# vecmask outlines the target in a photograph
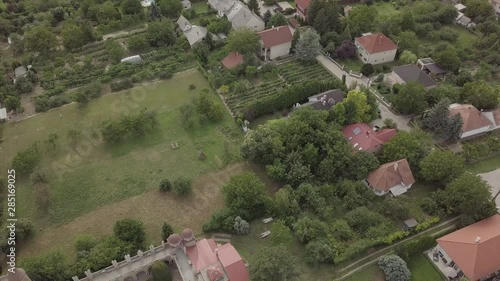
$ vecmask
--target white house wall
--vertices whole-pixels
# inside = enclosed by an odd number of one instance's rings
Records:
[[[370,54],[365,50],[365,48],[356,42],[355,43],[356,47],[357,45],[357,54],[359,59],[365,64],[369,63],[373,65],[391,62],[394,61],[397,49],[396,49],[389,51]]]
[[[279,57],[288,55],[290,51],[291,47],[291,42],[287,42],[276,46],[271,47],[270,52],[270,59],[272,60]]]

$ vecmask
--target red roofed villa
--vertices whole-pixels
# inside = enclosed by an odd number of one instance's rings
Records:
[[[369,63],[374,65],[379,64],[386,63],[394,61],[396,53],[398,46],[394,43],[382,33],[367,33],[362,36],[355,38],[355,43],[357,50],[358,58],[365,64]]]
[[[306,20],[307,14],[307,10],[311,2],[311,0],[296,0],[297,14],[300,17],[304,20]]]
[[[396,135],[397,131],[394,129],[384,129],[377,132],[373,131],[368,124],[364,123],[356,123],[345,126],[341,131],[348,140],[355,150],[361,151],[361,150],[375,153],[380,151],[384,143],[390,140]]]
[[[484,280],[488,280],[496,274],[500,274],[500,214],[496,214],[490,217],[449,234],[436,240],[438,244],[436,247],[428,251],[427,255],[446,277],[451,278],[459,278],[464,275],[471,281]]]
[[[170,235],[167,239],[168,246],[170,247],[176,265],[180,272],[183,281],[249,281],[249,276],[247,266],[234,247],[230,243],[222,244],[218,244],[212,239],[204,239],[197,241],[190,229],[185,229],[181,235],[175,234]]]
[[[411,169],[406,159],[396,160],[382,165],[377,169],[371,172],[366,179],[366,184],[373,189],[375,194],[381,196],[386,194],[390,191],[393,196],[398,196],[405,193],[415,182]]]
[[[244,57],[242,54],[236,52],[232,52],[226,56],[221,62],[226,69],[230,69],[234,68],[243,63]]]
[[[259,32],[261,47],[261,55],[265,61],[272,60],[279,57],[288,55],[290,53],[293,37],[292,33],[289,26],[279,26]]]
[[[459,114],[461,117],[463,122],[462,127],[462,132],[460,135],[461,139],[469,138],[477,136],[484,134],[489,131],[493,130],[497,128],[493,122],[494,120],[490,120],[490,118],[494,118],[494,112],[492,113],[485,114],[473,106],[469,104],[450,104],[450,110],[449,115],[452,116]]]

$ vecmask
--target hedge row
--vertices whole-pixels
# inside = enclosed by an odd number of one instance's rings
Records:
[[[480,160],[486,158],[493,156],[500,153],[500,139],[498,134],[491,134],[469,142],[463,144],[463,150],[462,154],[467,162],[475,162]]]
[[[244,111],[245,118],[249,121],[261,116],[292,107],[295,103],[304,103],[309,97],[331,89],[341,88],[345,90],[345,86],[338,80],[331,80],[329,81],[311,81],[292,86],[276,93],[275,95],[250,103]]]

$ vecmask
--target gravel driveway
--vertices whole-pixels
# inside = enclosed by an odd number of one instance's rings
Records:
[[[484,180],[488,182],[491,187],[491,191],[493,196],[495,197],[496,196],[495,200],[497,207],[500,207],[500,169],[497,169],[488,173],[478,174]]]

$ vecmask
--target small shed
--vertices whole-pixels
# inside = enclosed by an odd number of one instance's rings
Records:
[[[22,66],[20,66],[16,68],[14,72],[15,74],[15,78],[18,78],[23,77],[27,74],[27,70],[26,67]]]
[[[3,122],[7,120],[8,119],[7,112],[6,108],[0,108],[0,122]]]
[[[409,219],[404,221],[404,226],[405,230],[409,230],[415,228],[418,224],[418,222],[413,218]]]

